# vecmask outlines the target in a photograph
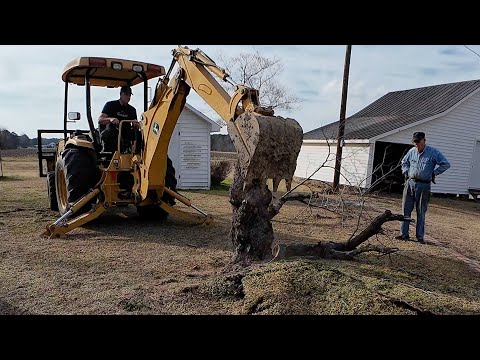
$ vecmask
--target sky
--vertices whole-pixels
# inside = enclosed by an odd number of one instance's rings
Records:
[[[177,45],[0,45],[0,128],[33,138],[37,137],[37,129],[63,129],[64,84],[61,77],[65,64],[78,57],[86,56],[110,57],[143,61],[163,65],[167,71],[172,59],[171,52]],[[352,45],[350,64],[346,116],[351,116],[388,92],[446,83],[480,79],[480,45]],[[193,49],[200,48],[217,63],[220,56],[235,56],[241,53],[252,53],[258,50],[264,57],[280,59],[284,70],[278,77],[277,81],[302,100],[290,111],[276,110],[275,115],[297,119],[305,132],[339,120],[345,60],[346,45],[201,45],[183,44]],[[70,92],[69,110],[82,112],[82,121],[72,124],[72,128],[87,129],[83,87],[74,86]],[[119,98],[119,90],[102,88],[92,94],[92,116],[96,122],[105,102]],[[187,99],[188,103],[216,122],[219,117],[192,89]],[[136,94],[129,103],[136,107],[138,115],[143,111],[142,94]],[[227,134],[225,126],[220,133]],[[154,88],[156,81],[149,84]]]

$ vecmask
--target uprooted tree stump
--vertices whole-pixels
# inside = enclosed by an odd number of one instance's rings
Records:
[[[272,251],[271,249],[274,238],[271,216],[268,209],[272,199],[272,194],[266,185],[255,181],[244,189],[244,181],[239,168],[239,163],[237,162],[235,170],[234,180],[230,190],[230,201],[233,210],[231,230],[230,233],[234,249],[233,263],[239,263],[247,265],[253,261],[269,260],[272,256]]]

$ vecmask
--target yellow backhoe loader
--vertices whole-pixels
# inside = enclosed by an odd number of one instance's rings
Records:
[[[58,237],[96,218],[110,207],[133,204],[141,215],[152,217],[164,217],[169,214],[200,222],[211,221],[211,216],[191,203],[189,199],[176,192],[175,170],[167,154],[172,133],[186,102],[190,89],[195,91],[226,121],[228,132],[233,141],[239,156],[241,174],[245,181],[244,186],[273,179],[274,192],[282,179],[286,179],[286,186],[290,187],[303,137],[303,130],[295,120],[274,116],[273,109],[260,106],[258,90],[232,82],[229,74],[199,49],[195,50],[180,46],[172,51],[173,59],[168,71],[163,66],[137,61],[110,58],[86,57],[74,59],[65,68],[61,79],[65,82],[65,95],[63,139],[58,142],[55,153],[46,158],[39,150],[40,172],[42,176],[42,159],[47,158],[47,178],[50,207],[60,212],[60,217],[53,223],[48,225],[44,235],[52,237]],[[143,86],[144,100],[144,110],[140,119],[140,131],[136,131],[131,121],[124,120],[119,123],[118,146],[115,152],[103,152],[99,131],[91,116],[91,90],[94,86],[114,88],[125,86]],[[80,113],[68,112],[68,94],[69,84],[85,86],[86,100],[86,113],[89,130],[67,130],[67,123],[80,119]],[[148,107],[148,80],[158,78],[153,98]],[[235,86],[233,94],[229,95],[214,76]],[[172,206],[179,201],[197,211],[181,211]],[[39,130],[39,149],[41,149],[41,133],[55,130]]]

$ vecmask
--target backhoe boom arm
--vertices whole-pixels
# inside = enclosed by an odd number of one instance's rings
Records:
[[[300,126],[295,120],[276,116],[271,108],[262,107],[259,103],[259,91],[230,81],[230,75],[199,49],[193,50],[186,47],[177,47],[173,52],[173,57],[179,68],[175,76],[170,80],[167,75],[157,86],[154,99],[149,110],[142,114],[142,121],[145,140],[145,150],[143,155],[141,177],[137,183],[142,199],[146,199],[148,191],[154,189],[158,191],[160,196],[163,192],[168,146],[173,130],[184,107],[190,89],[194,90],[227,124],[227,130],[237,150],[241,166],[241,171],[247,185],[254,181],[264,181],[272,177],[275,191],[282,177],[286,180],[288,189],[291,182],[303,136],[303,132]],[[230,96],[213,75],[236,86],[234,93]]]

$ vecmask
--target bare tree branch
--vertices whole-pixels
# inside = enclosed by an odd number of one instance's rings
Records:
[[[230,57],[220,54],[219,59],[219,64],[225,68],[233,80],[245,85],[259,90],[260,97],[260,101],[263,106],[270,107],[277,109],[292,110],[294,106],[302,101],[301,99],[294,94],[286,87],[279,83],[278,78],[284,69],[280,59],[276,57],[272,58],[264,57],[257,49],[252,53],[241,53],[235,57]],[[229,83],[223,83],[222,86],[231,91],[232,87]]]

